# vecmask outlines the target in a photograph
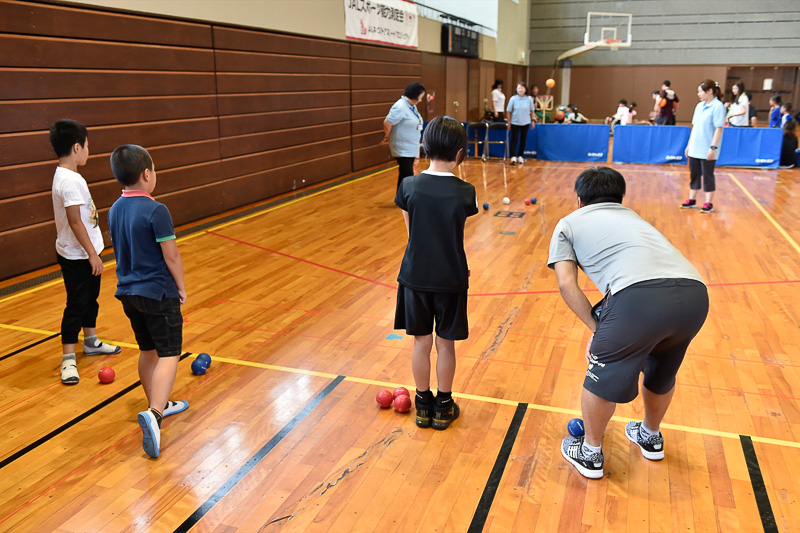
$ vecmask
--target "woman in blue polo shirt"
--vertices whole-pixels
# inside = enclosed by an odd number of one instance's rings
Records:
[[[424,99],[425,88],[420,82],[412,82],[405,89],[404,94],[398,101],[394,103],[383,123],[385,134],[381,144],[389,143],[391,154],[396,158],[399,170],[397,184],[398,190],[402,180],[406,177],[414,175],[414,165],[419,157],[421,133],[423,128],[423,119],[415,106]]]
[[[686,209],[696,207],[696,198],[702,185],[705,196],[705,202],[701,209],[701,213],[710,213],[714,210],[712,202],[715,190],[715,179],[714,172],[715,164],[719,154],[726,117],[726,108],[718,98],[721,93],[718,83],[710,79],[706,79],[698,86],[698,96],[700,100],[695,109],[692,121],[692,128],[685,154],[687,158],[690,172],[690,186],[689,197],[680,207]]]
[[[507,111],[510,116],[509,119],[508,129],[511,130],[511,146],[509,150],[511,157],[510,165],[520,164],[524,163],[523,156],[527,139],[528,130],[533,128],[533,121],[536,120],[535,111],[535,105],[533,99],[527,95],[527,87],[520,81],[516,87],[516,94],[511,97],[508,104]]]

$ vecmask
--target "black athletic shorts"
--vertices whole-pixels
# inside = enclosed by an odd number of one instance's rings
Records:
[[[618,403],[631,402],[638,394],[639,373],[644,372],[643,386],[657,394],[665,394],[672,389],[689,344],[701,328],[708,314],[709,304],[706,286],[698,281],[685,279],[657,279],[636,283],[610,296],[598,307],[599,321],[591,346],[591,357],[583,387],[603,399]]]
[[[418,291],[399,285],[398,291],[394,329],[405,329],[408,335],[421,336],[430,335],[433,331],[435,321],[437,336],[449,340],[463,340],[468,338],[467,299],[467,291],[457,292],[430,292]]]
[[[171,357],[181,355],[183,319],[180,308],[180,300],[176,298],[165,298],[161,300],[157,300],[136,295],[121,295],[116,297],[122,302],[124,312],[129,319],[140,351],[156,350],[159,357]]]

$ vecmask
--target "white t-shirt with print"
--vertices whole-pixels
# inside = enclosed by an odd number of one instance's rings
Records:
[[[749,119],[748,112],[749,100],[745,94],[741,94],[735,101],[731,103],[729,110],[729,121],[732,126],[749,126]],[[737,113],[741,113],[744,112],[743,114],[731,117],[730,115]]]
[[[97,254],[101,253],[104,248],[102,233],[99,227],[97,212],[85,179],[78,173],[63,167],[57,167],[54,176],[52,190],[53,205],[57,232],[56,249],[57,253],[63,257],[71,260],[88,259],[88,255],[77,239],[69,225],[65,207],[80,206],[80,218],[84,225]]]

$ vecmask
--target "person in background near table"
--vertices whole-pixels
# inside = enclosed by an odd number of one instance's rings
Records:
[[[391,154],[398,162],[398,172],[397,189],[404,178],[415,174],[414,168],[418,161],[419,157],[421,133],[423,128],[423,120],[416,107],[424,98],[426,90],[420,82],[412,82],[406,87],[403,95],[392,106],[383,123],[385,135],[380,144],[389,144]]]
[[[726,125],[737,127],[746,127],[749,123],[749,100],[745,92],[744,84],[741,82],[737,82],[731,87],[732,95],[731,103],[730,103],[726,120]]]
[[[523,156],[527,140],[528,130],[534,127],[533,123],[536,119],[534,99],[527,95],[527,89],[524,83],[518,82],[516,89],[516,94],[510,98],[507,110],[509,117],[508,129],[512,131],[509,153],[511,156],[511,165],[520,164],[524,163]],[[519,139],[519,145],[516,144]]]
[[[783,128],[787,122],[793,120],[792,111],[792,107],[791,103],[786,102],[781,105],[781,118],[780,127]]]
[[[659,113],[656,119],[656,125],[675,125],[676,123],[675,117],[679,103],[679,99],[675,91],[671,89],[671,83],[669,80],[665,80],[662,84],[660,94],[660,98],[658,102],[659,108]]]
[[[493,116],[495,121],[504,122],[505,118],[504,113],[506,97],[503,91],[503,80],[497,79],[492,87],[491,98],[492,96]]]
[[[705,202],[701,209],[701,213],[710,213],[714,210],[712,202],[715,190],[715,179],[714,172],[715,164],[719,154],[725,121],[725,107],[719,99],[721,93],[718,83],[710,79],[706,79],[698,86],[698,96],[700,100],[695,109],[692,121],[692,128],[685,154],[688,160],[690,172],[690,186],[689,197],[680,207],[684,209],[696,208],[696,198],[702,185],[705,195]]]
[[[791,120],[786,122],[783,127],[783,137],[779,168],[792,168],[796,165],[797,157],[798,140],[796,132],[796,122]]]
[[[771,128],[775,128],[780,127],[781,117],[781,108],[782,100],[780,96],[776,93],[771,97],[769,102],[770,104],[769,122],[768,126]]]

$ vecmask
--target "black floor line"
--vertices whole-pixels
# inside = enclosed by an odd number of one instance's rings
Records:
[[[23,352],[38,345],[58,337],[60,336],[60,333],[56,333],[32,343],[0,357],[0,362],[8,358]]]
[[[0,461],[0,470],[26,454],[90,416],[133,390],[140,386],[141,382],[137,380],[136,382],[103,401],[42,437]],[[179,359],[182,360],[192,355],[186,351]]]
[[[178,232],[176,236],[180,238],[215,226],[239,219],[254,213],[260,212],[291,201],[332,188],[336,186],[356,180],[373,173],[390,169],[396,163],[392,162],[374,168],[359,172],[347,177],[339,179],[275,200],[217,219],[186,228]],[[56,270],[0,289],[0,297],[9,295],[61,277],[61,270]],[[114,253],[111,251],[100,256],[104,263],[114,259]]]
[[[484,527],[495,496],[516,439],[528,405],[527,403],[519,403],[498,454],[496,461],[485,486],[483,493],[480,499],[471,523],[468,529],[468,533],[480,533]]]
[[[221,487],[179,526],[175,529],[175,533],[182,532],[187,532],[195,525],[251,471],[295,427],[331,392],[344,380],[345,376],[340,375],[329,384],[299,413],[289,422],[266,444],[252,457]]]
[[[755,499],[757,504],[763,528],[766,533],[778,533],[778,529],[757,457],[752,441],[751,437],[746,435],[740,435],[740,440],[748,469]]]

